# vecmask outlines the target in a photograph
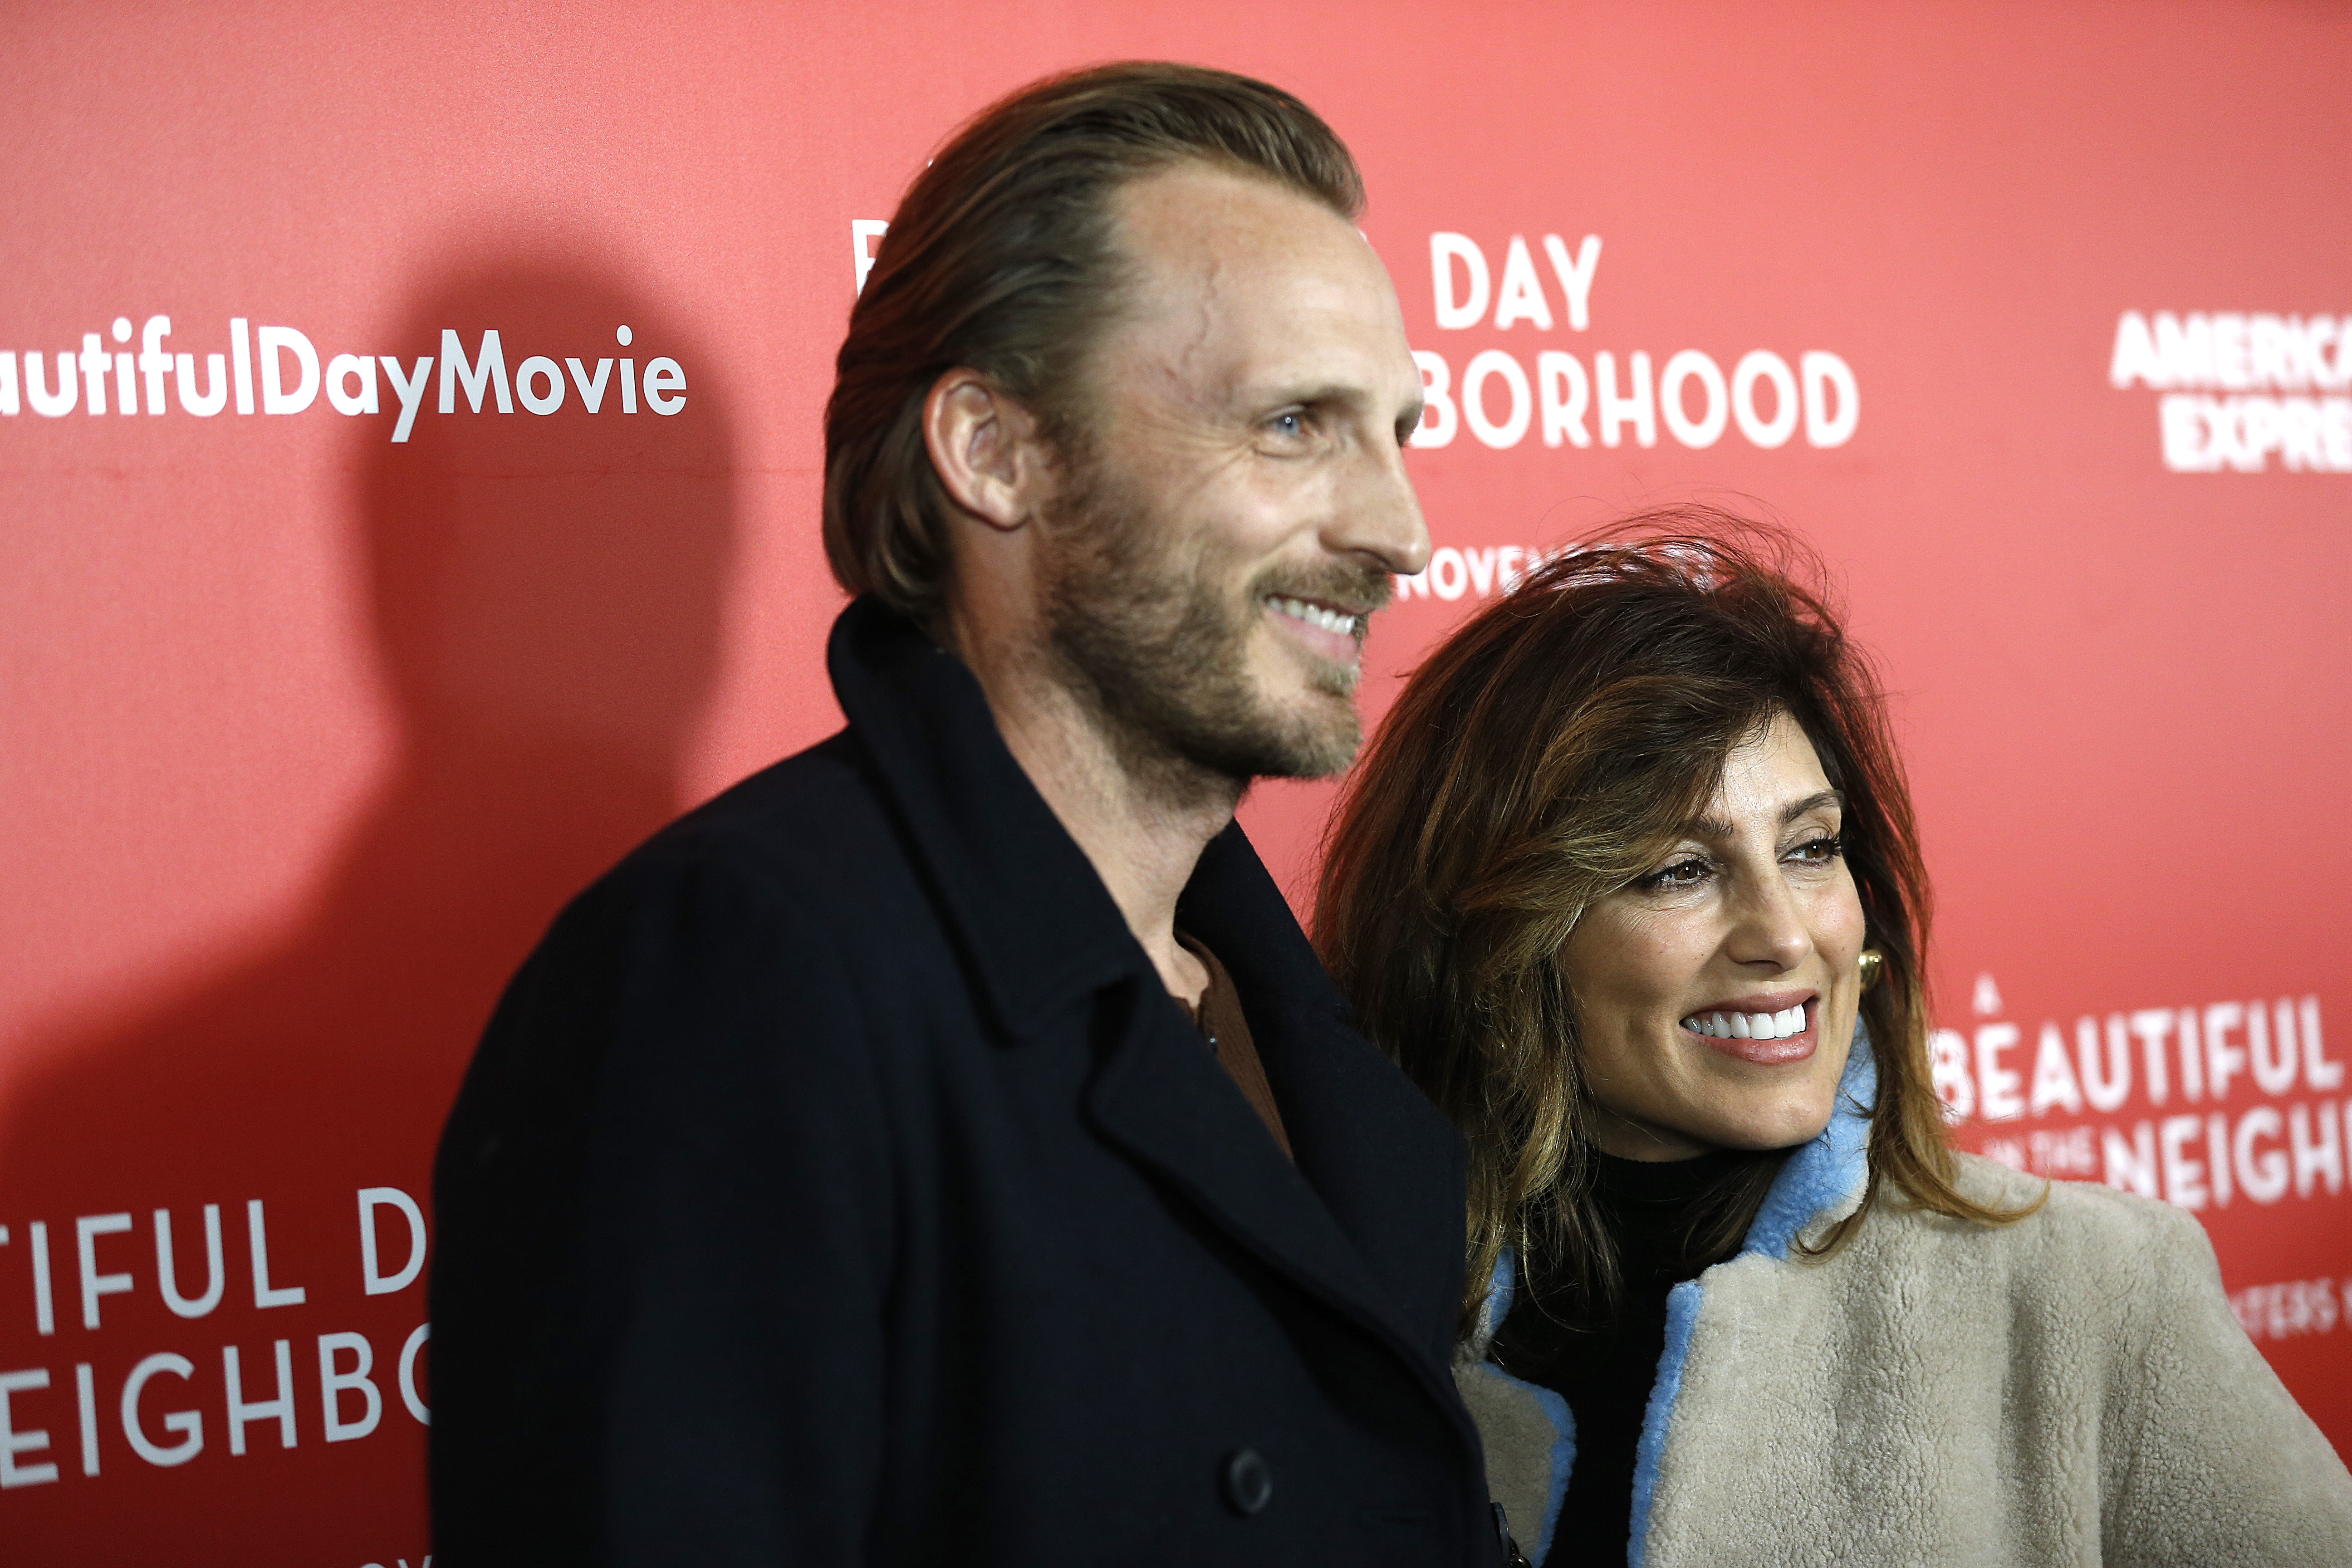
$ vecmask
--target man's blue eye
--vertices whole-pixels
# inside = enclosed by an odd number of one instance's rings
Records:
[[[1297,413],[1287,413],[1276,416],[1274,423],[1277,432],[1286,437],[1294,437],[1304,434],[1304,417]]]

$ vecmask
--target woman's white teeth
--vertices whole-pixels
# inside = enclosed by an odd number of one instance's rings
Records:
[[[1717,1011],[1683,1019],[1683,1026],[1695,1032],[1718,1038],[1749,1038],[1768,1040],[1795,1037],[1806,1028],[1806,1004],[1799,1004],[1779,1012],[1748,1013]]]
[[[1326,630],[1345,636],[1353,636],[1358,631],[1359,616],[1347,615],[1293,598],[1276,596],[1270,601],[1278,611]]]

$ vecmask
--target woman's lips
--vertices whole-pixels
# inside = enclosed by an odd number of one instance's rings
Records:
[[[1811,1058],[1818,1046],[1820,1002],[1816,999],[1804,1004],[1804,1024],[1800,1033],[1774,1038],[1723,1037],[1690,1027],[1686,1022],[1682,1027],[1685,1036],[1736,1059],[1761,1066],[1787,1065]]]
[[[1816,1031],[1810,1026],[1798,1036],[1770,1041],[1749,1039],[1719,1039],[1709,1037],[1698,1037],[1706,1045],[1731,1057],[1752,1064],[1768,1066],[1785,1065],[1806,1060],[1815,1052]]]

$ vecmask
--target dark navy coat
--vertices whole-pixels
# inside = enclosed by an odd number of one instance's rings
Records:
[[[1179,920],[1229,967],[1297,1157],[1290,1163],[1165,989],[1098,878],[1004,747],[971,673],[892,612],[861,600],[835,626],[829,664],[848,728],[738,786],[657,835],[568,908],[509,986],[469,1071],[437,1156],[432,1468],[436,1563],[454,1568],[551,1562],[627,1564],[1475,1564],[1496,1559],[1476,1434],[1446,1373],[1463,1264],[1463,1154],[1440,1114],[1358,1036],[1282,898],[1237,827],[1212,842],[1184,895]]]

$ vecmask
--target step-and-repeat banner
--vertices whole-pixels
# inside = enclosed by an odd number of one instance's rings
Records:
[[[2352,314],[2352,12],[2277,5],[1344,5],[725,6],[15,7],[0,134],[0,1553],[12,1564],[424,1564],[431,1157],[438,1124],[498,988],[565,898],[668,816],[836,725],[821,647],[838,602],[818,549],[819,415],[845,315],[900,189],[956,121],[1045,71],[1115,57],[1181,57],[1269,77],[1323,110],[1359,153],[1431,401],[1412,463],[1439,548],[1372,636],[1375,710],[1423,648],[1566,538],[1633,505],[1704,499],[1778,516],[1819,546],[1891,688],[1939,893],[1936,1081],[1968,1145],[2056,1178],[2109,1183],[2195,1211],[2211,1232],[2242,1324],[2341,1447],[2352,1445],[2351,840]],[[1264,788],[1244,812],[1279,874],[1303,898],[1329,789]]]

